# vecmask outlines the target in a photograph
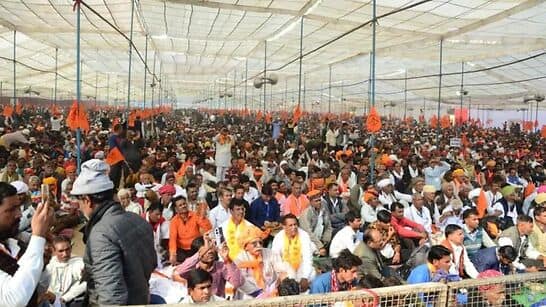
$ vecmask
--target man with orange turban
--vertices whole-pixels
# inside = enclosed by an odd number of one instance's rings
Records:
[[[236,297],[239,299],[248,299],[258,297],[266,297],[271,295],[271,290],[275,289],[275,285],[279,274],[279,269],[275,266],[275,262],[271,251],[263,246],[263,239],[265,235],[259,228],[252,226],[246,228],[243,235],[239,239],[239,245],[245,249],[243,250],[234,261],[238,267],[245,281],[238,289]]]

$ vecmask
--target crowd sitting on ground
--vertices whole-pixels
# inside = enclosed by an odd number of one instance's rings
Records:
[[[383,118],[381,131],[374,135],[373,149],[362,117],[333,115],[307,114],[296,121],[288,117],[264,120],[238,112],[211,110],[182,110],[128,123],[114,110],[92,112],[91,130],[83,133],[79,150],[74,132],[65,127],[63,117],[38,108],[0,119],[0,234],[0,306],[68,306],[123,305],[157,303],[202,303],[226,299],[237,300],[310,293],[314,294],[435,281],[454,281],[544,270],[546,266],[546,173],[542,167],[546,153],[545,140],[540,134],[522,131],[518,124],[506,124],[501,128],[487,128],[475,120],[437,130],[422,121]],[[86,250],[81,258],[71,254],[72,242],[81,227]],[[152,287],[156,278],[168,282],[177,295]],[[457,137],[463,142],[450,147],[450,139]],[[78,174],[77,157],[83,162]],[[486,294],[482,299],[495,306]]]

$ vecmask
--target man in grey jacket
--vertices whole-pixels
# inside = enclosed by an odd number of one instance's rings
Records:
[[[137,215],[125,211],[119,203],[113,201],[114,185],[108,176],[109,166],[101,160],[93,159],[82,164],[81,172],[74,182],[71,194],[77,197],[81,211],[87,217],[88,221],[83,231],[86,248],[84,256],[85,269],[83,279],[88,283],[88,305],[92,306],[101,305],[144,305],[149,303],[149,278],[157,263],[154,247],[154,242],[152,228],[146,221]]]

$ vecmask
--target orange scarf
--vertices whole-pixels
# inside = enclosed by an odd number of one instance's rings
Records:
[[[309,203],[309,201],[306,196],[302,194],[298,197],[296,198],[292,193],[287,199],[288,204],[289,212],[293,214],[297,217],[299,217],[304,210],[308,207]]]
[[[261,254],[260,256],[256,258],[249,254],[251,258],[254,258],[254,260],[242,261],[242,262],[238,264],[239,269],[245,269],[252,270],[252,274],[259,288],[263,290],[265,287],[265,282],[263,276],[263,260]]]

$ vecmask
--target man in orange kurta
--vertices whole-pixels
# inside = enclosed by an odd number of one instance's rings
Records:
[[[173,200],[177,214],[170,220],[169,252],[171,264],[181,263],[186,258],[192,255],[195,251],[191,251],[191,244],[193,240],[213,228],[205,213],[204,212],[196,213],[189,210],[186,200],[182,195]]]
[[[292,185],[292,192],[285,200],[281,205],[281,215],[283,216],[290,213],[298,217],[299,217],[304,210],[309,206],[309,201],[306,195],[301,193],[302,191],[302,185],[298,182],[294,182]]]

